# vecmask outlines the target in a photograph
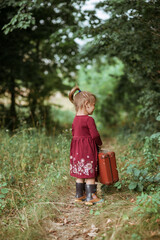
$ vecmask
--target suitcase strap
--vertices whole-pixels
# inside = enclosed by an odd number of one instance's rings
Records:
[[[111,159],[108,153],[107,155],[109,160],[110,170],[111,170],[112,182],[114,181],[113,176],[111,163]]]

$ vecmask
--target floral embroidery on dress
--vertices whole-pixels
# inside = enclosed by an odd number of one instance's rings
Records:
[[[92,164],[91,163],[87,163],[85,166],[85,168],[87,168],[89,170],[93,169],[92,168]]]
[[[82,158],[81,160],[77,162],[77,164],[74,163],[74,165],[70,164],[70,168],[71,172],[75,173],[76,174],[83,175],[81,174],[88,176],[89,176],[90,172],[91,173],[93,174],[94,172],[93,161],[89,162],[90,163],[85,164],[85,159]],[[75,157],[72,159],[75,160]]]

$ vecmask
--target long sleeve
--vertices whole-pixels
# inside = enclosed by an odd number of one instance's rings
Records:
[[[100,146],[102,145],[102,143],[98,130],[97,130],[95,122],[93,118],[91,117],[89,117],[87,121],[87,126],[88,124],[89,131],[91,135],[91,136],[94,140],[97,145]]]

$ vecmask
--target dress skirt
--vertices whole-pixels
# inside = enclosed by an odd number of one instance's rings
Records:
[[[97,176],[97,168],[98,156],[97,147],[95,142],[93,138],[89,136],[83,136],[79,137],[73,137],[72,139],[70,151],[70,175],[77,178],[96,178]]]

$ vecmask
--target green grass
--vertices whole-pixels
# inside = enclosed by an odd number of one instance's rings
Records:
[[[22,130],[11,136],[6,131],[1,131],[0,136],[1,145],[0,154],[0,167],[1,171],[0,180],[0,239],[45,239],[45,233],[41,225],[41,221],[48,217],[52,218],[56,218],[58,211],[57,207],[52,202],[58,199],[59,195],[64,192],[64,188],[68,186],[69,174],[69,160],[68,162],[70,139],[70,133],[66,132],[58,137],[52,136],[46,136],[45,132],[32,128]]]
[[[158,221],[154,218],[154,214],[149,214],[140,215],[140,211],[135,211],[137,204],[136,199],[139,194],[138,193],[129,191],[125,188],[120,190],[116,190],[114,186],[111,186],[102,193],[103,198],[105,199],[105,203],[101,205],[97,206],[97,205],[93,207],[90,211],[91,216],[89,222],[90,225],[93,224],[99,229],[97,236],[94,238],[97,240],[109,240],[114,239],[112,240],[144,239],[159,239],[160,235],[159,226],[159,219]]]
[[[140,239],[138,240],[159,239],[160,237],[160,232],[159,228],[160,224],[160,188],[158,178],[158,172],[159,150],[157,151],[152,144],[149,145],[133,137],[124,141],[119,139],[111,140],[110,145],[113,151],[116,151],[117,164],[118,166],[120,180],[118,185],[119,189],[113,186],[102,186],[102,195],[106,202],[101,206],[96,206],[90,211],[91,217],[90,224],[95,224],[99,231],[95,239],[100,240],[129,240],[127,239],[135,240]],[[142,182],[144,187],[143,192],[139,191],[142,189],[135,188],[133,191],[129,189],[131,181]],[[137,178],[137,168],[142,170],[147,167],[149,172],[143,177],[143,182],[141,181],[140,174]],[[151,177],[156,176],[154,183]],[[145,159],[146,153],[149,153]],[[131,168],[131,163],[134,166]]]
[[[33,128],[27,128],[18,131],[12,135],[5,131],[0,131],[0,167],[1,171],[0,176],[0,239],[19,240],[40,240],[47,239],[48,237],[44,227],[44,222],[49,219],[56,221],[57,217],[61,215],[61,208],[53,202],[65,201],[65,197],[69,197],[71,190],[70,186],[73,181],[69,175],[69,154],[71,135],[70,129],[57,136],[47,136],[44,130],[40,130]],[[136,190],[132,191],[128,189],[129,184],[135,176],[127,173],[126,162],[136,164],[136,168],[142,167],[147,160],[150,173],[154,167],[153,160],[157,165],[157,157],[152,154],[148,144],[144,149],[150,153],[150,159],[145,159],[142,150],[142,144],[132,138],[125,143],[123,141],[119,142],[116,138],[104,141],[108,147],[116,152],[117,162],[120,178],[120,185],[119,189],[113,186],[102,188],[102,195],[105,201],[101,206],[96,205],[90,208],[89,213],[86,217],[88,226],[94,224],[99,229],[95,239],[102,240],[126,240],[159,239],[160,236],[159,227],[160,222],[159,217],[159,190],[157,182],[153,184],[151,181],[152,186],[151,190],[143,193]],[[140,161],[136,160],[140,157]]]

